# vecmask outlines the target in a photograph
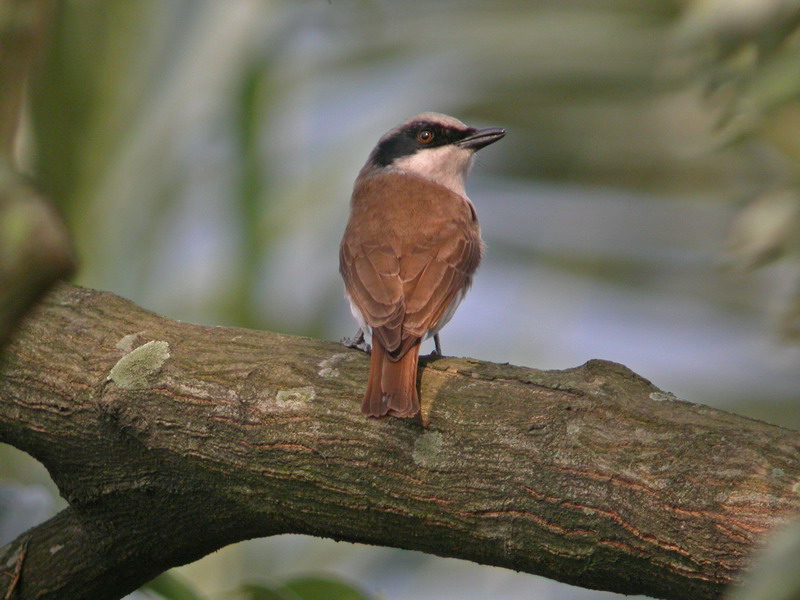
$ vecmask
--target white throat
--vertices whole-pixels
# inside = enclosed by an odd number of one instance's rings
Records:
[[[441,147],[421,149],[413,154],[396,159],[391,164],[391,169],[417,176],[437,183],[460,195],[465,196],[465,182],[472,165],[474,154],[472,150],[453,145],[446,145]]]

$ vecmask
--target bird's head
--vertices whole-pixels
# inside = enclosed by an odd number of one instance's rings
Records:
[[[386,170],[405,173],[436,182],[457,193],[464,194],[464,184],[476,151],[502,138],[506,132],[501,128],[474,129],[455,118],[444,114],[428,112],[417,115],[392,129],[381,138],[369,157],[359,176],[369,176]]]

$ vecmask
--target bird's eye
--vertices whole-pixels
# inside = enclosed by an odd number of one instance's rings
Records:
[[[434,137],[434,133],[430,130],[424,129],[417,134],[417,141],[423,144],[429,144],[433,141]]]

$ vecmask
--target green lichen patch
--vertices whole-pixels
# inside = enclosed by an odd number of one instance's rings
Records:
[[[433,431],[422,434],[415,442],[412,456],[413,460],[419,465],[426,468],[436,468],[441,462],[441,455],[444,444],[444,439],[441,433]]]
[[[667,392],[656,391],[649,394],[649,398],[654,401],[659,402],[666,402],[679,400],[673,393]]]
[[[145,332],[141,331],[136,333],[127,334],[116,343],[115,347],[123,352],[128,353],[132,351],[137,346],[137,342],[142,342],[141,338]]]
[[[170,356],[168,343],[164,341],[150,341],[136,348],[124,356],[114,365],[109,374],[109,380],[113,381],[118,387],[128,390],[136,390],[147,389],[153,386],[157,379],[165,362]]]
[[[318,373],[319,377],[330,378],[337,378],[340,374],[338,368],[327,367],[323,367]]]
[[[314,388],[310,386],[294,388],[284,390],[279,390],[276,395],[276,403],[279,408],[283,408],[294,409],[301,408],[316,398],[316,392]]]
[[[351,352],[345,352],[343,353],[337,353],[317,364],[320,368],[317,375],[324,378],[336,378],[340,376],[339,366],[343,363],[351,360],[358,355]]]

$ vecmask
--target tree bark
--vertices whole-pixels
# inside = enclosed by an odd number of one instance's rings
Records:
[[[424,426],[415,420],[365,420],[358,409],[368,367],[368,356],[329,342],[240,329],[191,325],[162,318],[118,297],[62,284],[30,313],[0,361],[0,439],[33,455],[45,465],[71,507],[0,550],[0,599],[13,584],[15,599],[117,599],[162,571],[239,540],[281,533],[297,533],[418,550],[534,573],[583,587],[674,599],[717,598],[738,576],[765,535],[800,509],[800,433],[674,398],[619,364],[595,360],[566,371],[544,371],[449,357],[424,362],[420,381]]]

